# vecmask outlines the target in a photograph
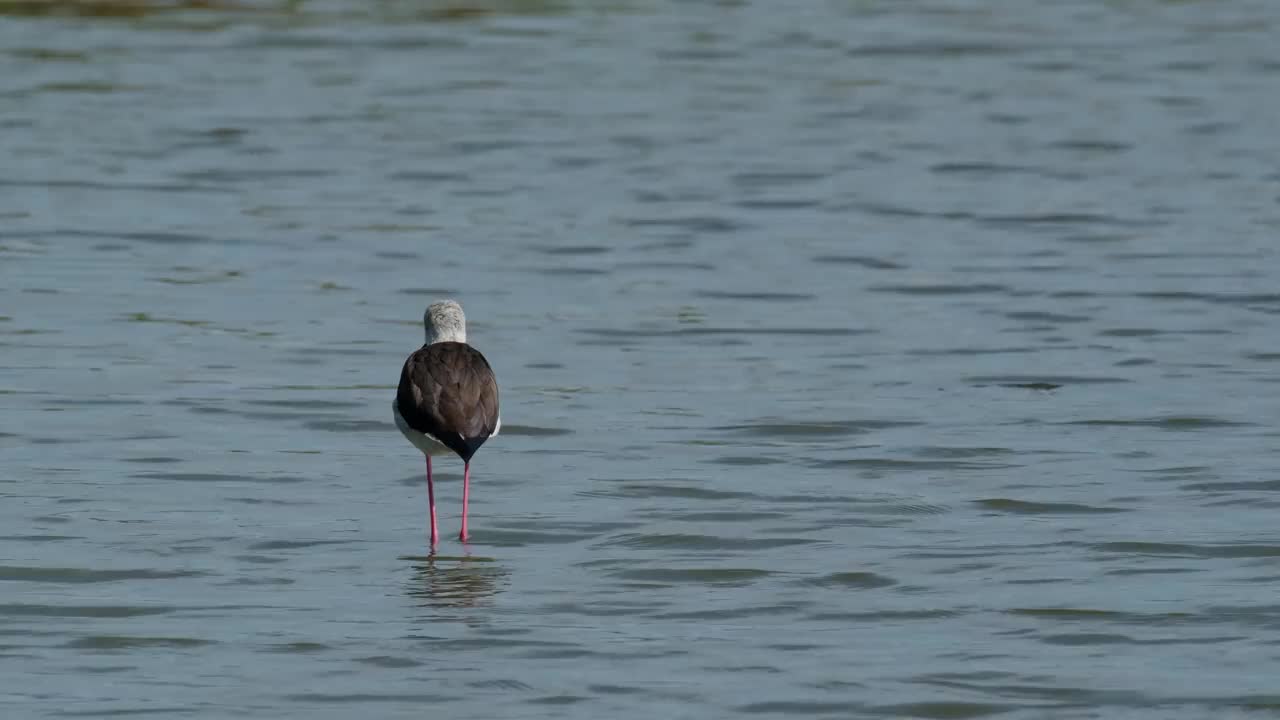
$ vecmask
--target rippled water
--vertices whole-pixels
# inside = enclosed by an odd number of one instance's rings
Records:
[[[505,2],[481,12],[433,3],[300,4],[292,11],[186,11],[119,17],[4,17],[0,24],[0,698],[3,717],[567,718],[851,717],[1204,718],[1280,713],[1280,503],[1277,138],[1280,6],[1267,2],[664,2]],[[399,363],[421,342],[421,308],[443,294],[460,298],[503,387],[504,433],[476,456],[471,544],[456,543],[461,466],[441,461],[442,554],[427,558],[423,462],[389,422]]]

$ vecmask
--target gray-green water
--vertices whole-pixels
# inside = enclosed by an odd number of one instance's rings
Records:
[[[413,4],[304,4],[298,14],[191,12],[116,19],[0,18],[0,717],[593,718],[831,717],[1200,718],[1280,714],[1280,440],[1276,431],[1280,369],[1279,5],[1269,2],[626,2],[510,3],[485,16]],[[457,544],[460,463],[440,461],[441,557],[427,559],[423,459],[392,427],[389,408],[401,360],[421,342],[421,309],[444,294],[460,298],[503,386],[504,433],[476,456],[470,546]]]

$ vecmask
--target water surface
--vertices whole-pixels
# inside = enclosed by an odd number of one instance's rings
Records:
[[[0,28],[0,648],[5,717],[624,718],[674,717],[1149,718],[1255,717],[1280,710],[1277,377],[1280,366],[1275,34],[1280,12],[1271,2],[1075,2],[1001,3],[499,3],[480,5],[299,3],[293,11],[191,10],[120,17],[5,17]],[[504,430],[475,458],[471,544],[456,542],[461,466],[440,460],[441,554],[427,556],[423,459],[394,431],[389,410],[401,361],[420,343],[422,307],[444,294],[460,298],[503,387]]]

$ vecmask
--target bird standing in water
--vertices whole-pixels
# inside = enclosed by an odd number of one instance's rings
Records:
[[[430,542],[433,549],[438,543],[438,534],[432,477],[432,456],[455,452],[464,462],[464,479],[460,541],[468,540],[467,522],[470,460],[479,448],[500,430],[499,393],[496,378],[488,362],[479,351],[467,344],[465,318],[462,308],[456,301],[447,300],[430,304],[424,315],[426,344],[408,357],[403,367],[393,408],[394,422],[408,440],[425,455],[430,513]]]

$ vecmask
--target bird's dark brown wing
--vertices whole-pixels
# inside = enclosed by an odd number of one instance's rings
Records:
[[[467,461],[495,431],[499,417],[499,395],[497,381],[487,361],[479,351],[464,343],[443,342],[427,345],[410,355],[404,365],[397,394],[398,409],[408,425],[415,430],[429,434]]]

